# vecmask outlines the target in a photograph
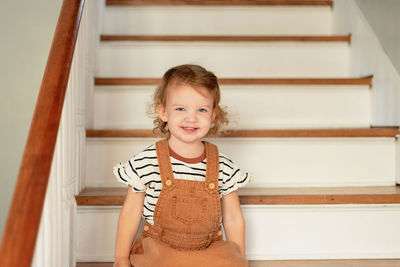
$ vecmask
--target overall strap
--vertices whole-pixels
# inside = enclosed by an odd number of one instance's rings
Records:
[[[163,189],[172,189],[175,185],[175,180],[170,159],[170,155],[169,150],[168,141],[169,140],[166,139],[156,142],[156,148],[157,156],[159,167],[161,179],[162,181]]]
[[[204,142],[206,151],[206,160],[207,158],[206,170],[205,189],[210,192],[218,192],[218,188],[219,166],[219,155],[217,146],[214,145],[208,142]]]

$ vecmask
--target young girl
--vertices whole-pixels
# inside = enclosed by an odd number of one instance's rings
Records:
[[[169,69],[164,75],[154,95],[154,110],[158,116],[154,119],[155,129],[165,135],[165,139],[150,146],[125,163],[114,166],[114,173],[119,181],[129,185],[128,191],[119,218],[115,252],[115,266],[187,266],[247,266],[245,255],[245,223],[240,207],[237,189],[247,184],[251,175],[240,170],[229,158],[218,152],[217,146],[201,140],[210,133],[217,133],[227,122],[226,113],[219,105],[220,93],[217,77],[212,73],[197,65],[181,65]],[[132,246],[133,240],[138,230],[142,215],[146,222],[141,235]],[[227,241],[222,241],[222,223]]]

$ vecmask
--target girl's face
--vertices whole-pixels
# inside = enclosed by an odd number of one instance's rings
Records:
[[[173,143],[182,145],[199,143],[204,136],[206,136],[215,118],[215,113],[213,108],[214,100],[212,96],[206,88],[200,88],[196,90],[191,85],[181,84],[167,89],[166,106],[161,105],[157,106],[157,112],[159,116],[163,121],[168,123],[168,127],[170,134],[170,138]]]

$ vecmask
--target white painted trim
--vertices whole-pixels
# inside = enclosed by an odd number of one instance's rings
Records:
[[[37,243],[32,266],[49,267],[57,266],[64,267],[75,266],[76,260],[76,228],[77,208],[74,195],[83,187],[80,182],[84,174],[86,131],[86,90],[93,91],[94,63],[94,43],[97,39],[97,35],[93,29],[96,22],[98,0],[87,0],[85,4],[71,68],[62,114],[51,170]]]
[[[146,6],[124,7],[108,6],[105,11],[103,29],[103,34],[136,35],[143,35],[143,34],[154,35],[232,35],[331,35],[332,9],[328,6]]]
[[[234,138],[206,139],[218,145],[220,151],[231,158],[241,169],[250,171],[255,178],[246,186],[250,187],[263,186],[267,187],[319,186],[359,186],[363,185],[374,186],[380,186],[395,185],[395,142],[394,138],[381,137],[377,138],[347,138]],[[86,187],[101,186],[117,186],[121,184],[112,173],[112,168],[118,163],[126,162],[145,148],[153,143],[151,138],[147,139],[141,138],[136,139],[130,138],[125,139],[109,138],[88,138],[86,145],[87,150],[85,183]],[[246,157],[246,155],[265,155],[262,157]]]
[[[398,259],[399,257],[398,253],[376,253],[374,254],[370,253],[348,254],[341,253],[339,254],[286,254],[286,260],[314,260],[345,259]],[[94,258],[96,262],[114,262],[114,257],[111,253],[106,255],[87,255],[79,257],[79,262],[94,262]],[[272,260],[283,260],[282,255],[276,254],[267,254],[246,253],[247,259],[252,261],[259,260],[265,261]],[[265,258],[268,257],[268,259]]]
[[[400,184],[400,144],[399,135],[397,135],[395,141],[395,172],[396,184]]]
[[[356,254],[352,253],[346,254],[347,253],[331,254],[314,254],[316,253],[308,254],[285,254],[285,259],[282,259],[282,255],[276,254],[265,254],[247,253],[246,255],[248,260],[261,260],[265,261],[272,260],[327,260],[350,259],[399,259],[399,253],[360,253]],[[104,257],[103,261],[105,262],[110,261],[108,258]],[[268,259],[265,258],[268,257]]]
[[[398,253],[376,253],[374,254],[370,253],[348,254],[341,253],[339,254],[286,254],[286,260],[315,260],[346,259],[398,259],[399,257]],[[247,259],[252,261],[259,260],[267,261],[270,260],[283,260],[282,255],[276,254],[265,254],[247,253],[246,255]],[[86,255],[80,257],[79,262],[94,262],[93,258],[97,262],[113,262],[115,257],[111,254],[108,255]],[[268,259],[265,259],[267,255]]]
[[[116,211],[114,210],[119,210],[123,207],[122,206],[116,205],[114,206],[79,206],[77,210],[77,214],[90,213],[99,213],[110,212],[112,213]]]
[[[379,210],[382,211],[392,210],[395,211],[400,208],[400,204],[321,204],[323,205],[315,204],[312,205],[241,205],[242,209],[245,208],[246,210],[251,212],[256,211],[258,212],[261,209],[265,211],[272,210],[286,211],[289,210],[292,212],[302,212],[306,209],[314,210],[318,210],[318,212],[346,211],[351,212],[365,210],[369,210],[367,209],[373,210],[379,212],[376,208],[384,206],[385,210]]]
[[[247,244],[247,257],[251,260],[282,260],[313,259],[341,259],[370,258],[398,258],[399,247],[397,245],[391,249],[388,245],[383,246],[382,250],[378,249],[379,245],[371,243],[375,241],[384,245],[384,239],[379,239],[381,234],[388,236],[389,231],[385,230],[385,225],[388,225],[392,232],[400,213],[400,204],[378,204],[366,205],[358,204],[346,205],[342,204],[340,205],[295,205],[241,205],[246,220],[254,219],[263,220],[265,223],[250,221],[246,224],[247,226],[246,235],[255,237],[258,233],[267,238],[268,233],[272,235],[268,238],[273,240],[265,243],[265,249],[262,239],[252,240],[255,244]],[[289,225],[294,227],[299,226],[298,231],[309,231],[311,240],[304,240],[305,250],[299,249],[299,240],[293,240],[296,245],[270,251],[267,249],[273,247],[273,242],[277,242],[277,246],[282,245],[280,238],[269,230],[261,228],[264,227],[278,227],[276,220],[283,220],[289,218],[293,219],[300,218],[297,222],[282,221],[283,225],[280,230],[286,229]],[[364,233],[366,243],[361,244],[346,235],[343,231],[347,231],[350,236],[352,235],[351,229],[358,226],[364,229],[360,232],[356,233],[355,238],[359,237],[360,233]],[[375,220],[368,226],[368,222],[364,225],[360,225],[363,221],[357,219],[356,223],[352,221],[356,216],[366,216]],[[348,251],[340,248],[341,244],[354,241],[355,248]],[[321,224],[327,223],[326,218],[337,218],[339,226],[336,229],[336,222],[332,223],[330,227],[325,227]],[[328,242],[334,242],[331,244],[327,244],[325,249],[319,249],[318,245],[312,242],[317,241],[322,247],[326,245],[320,242],[325,239]],[[315,234],[313,227],[307,227],[307,221],[313,224],[313,220],[322,225],[315,224]],[[326,231],[328,228],[342,237],[340,238],[335,238],[335,234],[320,231]],[[369,227],[376,233],[369,236],[365,233]],[[303,234],[294,233],[295,238],[303,238]],[[400,236],[395,233],[393,233],[394,240]],[[316,238],[319,234],[325,235],[321,238]],[[396,220],[386,223],[384,223],[385,220]],[[288,234],[282,233],[287,238],[289,238]],[[258,249],[260,245],[264,249]],[[347,219],[351,221],[342,221]],[[307,216],[308,220],[304,220]]]
[[[90,6],[91,10],[90,19],[90,25],[86,32],[86,36],[88,39],[87,52],[86,50],[87,55],[86,55],[89,61],[90,69],[88,69],[89,73],[88,74],[90,78],[87,82],[86,87],[82,89],[86,92],[85,97],[85,112],[86,118],[85,122],[86,128],[93,128],[93,123],[94,88],[93,79],[94,75],[94,67],[96,63],[96,58],[95,54],[97,49],[100,44],[99,37],[101,33],[102,23],[105,6],[105,0],[87,0],[86,6]]]
[[[229,128],[244,129],[260,129],[327,128],[365,128],[370,126],[370,91],[368,85],[239,85],[221,85],[221,104],[228,107]],[[137,86],[96,86],[94,97],[94,129],[145,129],[153,127],[152,120],[146,112],[149,108],[155,86]]]
[[[188,63],[199,64],[213,71],[217,77],[240,77],[244,78],[259,77],[289,77],[312,78],[349,77],[349,47],[348,43],[310,42],[303,43],[295,42],[224,42],[220,43],[216,42],[143,42],[111,42],[103,42],[97,51],[96,75],[102,77],[161,77],[164,72],[172,66]]]
[[[312,232],[312,228],[307,227],[307,222],[315,219],[317,223],[324,224],[328,218],[339,216],[338,220],[352,219],[360,215],[378,219],[369,226],[360,225],[363,229],[361,234],[369,229],[378,231],[375,235],[365,237],[372,242],[376,241],[381,243],[385,241],[379,238],[379,233],[388,235],[388,230],[384,229],[384,220],[397,220],[400,215],[400,204],[340,204],[337,205],[240,205],[247,220],[256,219],[264,221],[257,223],[253,220],[247,222],[246,236],[254,236],[266,230],[261,227],[270,224],[269,219],[276,222],[270,225],[275,228],[278,224],[276,220],[280,220],[300,218],[299,222],[299,229]],[[349,231],[364,221],[361,219],[356,222],[348,221],[349,228],[334,228],[335,222],[329,225],[333,232],[327,233],[326,239],[336,242],[333,246],[339,248],[331,253],[325,249],[319,250],[317,245],[304,239],[304,244],[307,249],[303,251],[297,246],[279,251],[267,251],[271,246],[271,242],[282,241],[276,236],[263,236],[266,238],[265,249],[258,247],[264,245],[259,239],[256,247],[247,243],[247,256],[249,260],[330,259],[381,258],[398,258],[398,245],[393,249],[386,247],[381,251],[375,249],[380,246],[367,243],[359,248],[352,251],[340,250],[341,241],[335,238],[335,233],[343,237],[343,242],[349,242],[353,240],[342,231]],[[79,262],[102,261],[113,261],[112,245],[115,237],[112,233],[116,230],[110,228],[110,222],[114,223],[121,208],[117,206],[109,207],[101,207],[89,206],[79,207],[78,211],[82,225],[86,225],[81,232],[81,245],[84,249],[80,251]],[[91,237],[106,243],[111,246],[100,246],[93,249],[90,245]],[[317,233],[310,233],[314,240],[320,231],[327,228],[315,224]],[[296,222],[280,221],[286,225],[294,226]],[[393,231],[395,222],[391,221],[389,232]],[[93,218],[103,218],[104,222],[97,221],[93,222]],[[399,234],[393,233],[394,241],[399,238]],[[100,238],[95,231],[104,231]],[[96,230],[92,232],[87,231],[91,227]],[[327,244],[327,248],[332,247],[332,244]],[[271,233],[271,229],[263,233]],[[311,250],[315,246],[315,253]],[[301,234],[297,237],[305,236]]]

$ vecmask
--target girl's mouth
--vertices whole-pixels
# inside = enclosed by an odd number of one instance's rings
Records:
[[[191,133],[195,132],[198,128],[196,127],[180,127],[185,131],[183,132]]]

